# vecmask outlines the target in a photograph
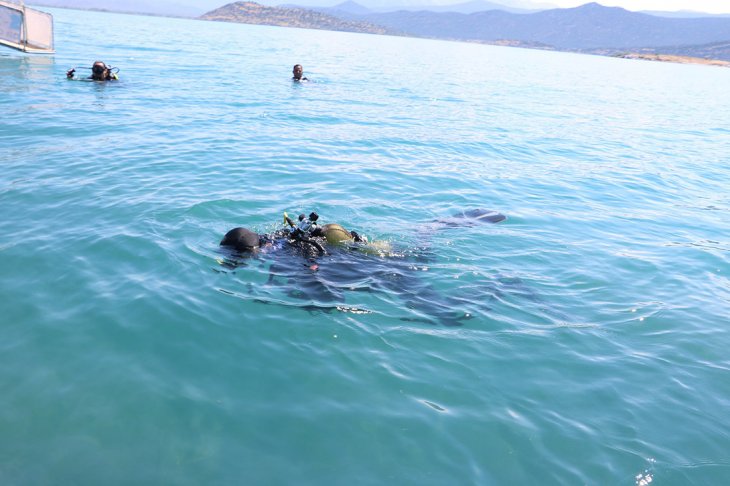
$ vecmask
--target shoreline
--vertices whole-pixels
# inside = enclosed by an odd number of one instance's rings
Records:
[[[635,60],[643,60],[661,62],[667,62],[683,64],[691,64],[712,66],[721,67],[730,67],[730,62],[717,59],[710,59],[687,56],[664,54],[653,54],[631,53],[614,54],[612,57]]]

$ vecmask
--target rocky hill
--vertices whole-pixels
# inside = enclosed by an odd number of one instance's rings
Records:
[[[364,21],[349,20],[336,17],[324,13],[302,8],[274,7],[268,7],[252,2],[235,2],[204,14],[201,18],[205,20],[233,22],[263,25],[317,29],[378,34],[398,34],[397,30],[380,26]]]

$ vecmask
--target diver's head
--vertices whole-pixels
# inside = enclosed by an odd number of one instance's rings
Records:
[[[101,61],[96,61],[92,67],[92,79],[97,80],[106,80],[109,74],[109,69],[105,63]]]
[[[240,252],[255,252],[259,247],[261,243],[261,239],[259,235],[246,228],[239,227],[228,231],[220,243],[220,246],[224,246],[232,248]]]
[[[317,213],[315,212],[311,212],[309,216],[309,220],[312,222],[316,222],[317,221],[319,217]]]
[[[296,64],[293,68],[293,75],[294,79],[299,80],[302,78],[303,74],[303,69],[302,65],[298,64]]]

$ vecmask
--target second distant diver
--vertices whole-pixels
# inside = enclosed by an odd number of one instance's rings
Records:
[[[308,78],[304,77],[303,74],[303,66],[300,64],[296,64],[293,68],[293,75],[292,80],[295,82],[302,82],[309,81]]]
[[[66,74],[68,79],[81,79],[93,81],[109,81],[118,80],[118,68],[112,67],[107,65],[101,61],[95,61],[91,68],[91,76],[85,78],[81,77],[76,77],[76,69],[84,69],[82,68],[72,68],[68,70]]]

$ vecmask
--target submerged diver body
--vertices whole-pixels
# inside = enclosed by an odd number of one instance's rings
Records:
[[[93,81],[111,81],[118,80],[117,74],[119,70],[118,68],[106,65],[103,61],[95,61],[91,68],[91,76],[84,78],[80,78],[76,77],[76,69],[87,69],[85,68],[72,68],[68,70],[66,74],[68,79],[77,79]]]
[[[426,244],[419,248],[393,251],[387,242],[369,242],[366,238],[337,224],[316,225],[318,217],[300,215],[298,223],[284,215],[288,228],[260,235],[246,228],[234,228],[225,235],[220,245],[234,250],[239,256],[257,258],[263,255],[272,260],[267,285],[282,285],[290,297],[309,302],[305,304],[287,304],[307,309],[329,312],[335,310],[362,313],[371,311],[349,307],[345,302],[347,293],[358,291],[384,293],[398,296],[410,310],[408,316],[400,319],[410,321],[420,321],[448,326],[458,326],[473,316],[472,308],[477,312],[488,311],[484,307],[485,297],[495,293],[490,283],[469,286],[452,296],[436,289],[419,274],[430,267],[435,257],[430,248],[430,241],[436,230],[455,227],[459,221],[465,226],[481,223],[496,223],[505,219],[503,215],[490,211],[474,210],[459,213],[446,220],[437,220],[423,226],[417,236]],[[261,303],[282,304],[264,297],[254,299]],[[226,263],[234,267],[246,264],[241,260]],[[326,253],[320,251],[312,244],[313,240],[321,247],[328,247]],[[301,265],[294,263],[300,258]]]

